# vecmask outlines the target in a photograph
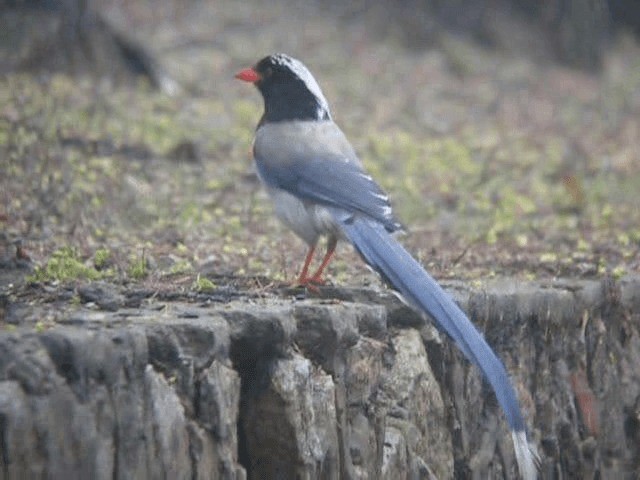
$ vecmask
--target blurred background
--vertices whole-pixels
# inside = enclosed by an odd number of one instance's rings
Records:
[[[159,288],[192,288],[197,272],[212,278],[254,276],[274,281],[293,281],[306,247],[278,224],[255,176],[249,152],[254,129],[263,109],[256,89],[233,79],[235,72],[278,50],[301,59],[315,75],[332,107],[333,114],[376,179],[388,190],[398,214],[409,228],[404,241],[435,276],[477,279],[499,275],[520,278],[619,276],[640,270],[640,46],[640,10],[634,0],[490,0],[320,1],[0,0],[0,264],[5,284],[27,273],[45,281],[65,279],[54,261],[69,257],[78,264],[72,275],[149,283]],[[332,281],[369,282],[373,279],[345,246],[329,274]]]

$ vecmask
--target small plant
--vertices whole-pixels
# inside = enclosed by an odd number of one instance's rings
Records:
[[[148,274],[148,268],[144,250],[143,249],[142,256],[133,258],[129,267],[128,272],[130,277],[136,280],[140,280],[146,278]]]
[[[202,277],[198,274],[193,287],[196,291],[205,293],[214,291],[218,287],[212,281],[204,277]]]
[[[37,267],[32,275],[28,277],[28,281],[36,283],[51,281],[69,281],[81,279],[96,280],[102,278],[103,274],[94,268],[87,266],[82,260],[76,250],[72,247],[63,247],[53,253],[47,264],[41,267]]]
[[[111,262],[111,252],[106,248],[99,248],[94,254],[93,260],[94,266],[96,270],[103,270],[108,267]]]
[[[189,272],[193,270],[193,267],[189,261],[185,260],[180,260],[182,261],[178,261],[172,266],[171,267],[169,271],[170,274],[181,274]]]

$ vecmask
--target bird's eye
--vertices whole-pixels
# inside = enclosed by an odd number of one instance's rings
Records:
[[[273,70],[271,67],[267,67],[264,71],[263,74],[263,78],[265,78],[269,77],[273,74]]]

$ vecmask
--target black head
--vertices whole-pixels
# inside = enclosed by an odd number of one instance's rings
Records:
[[[265,110],[261,123],[300,120],[330,120],[331,116],[328,104],[319,86],[307,68],[299,61],[285,54],[273,54],[262,59],[254,67],[240,71],[235,78],[254,83],[263,96]]]

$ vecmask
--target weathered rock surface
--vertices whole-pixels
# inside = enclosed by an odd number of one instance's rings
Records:
[[[300,298],[286,292],[262,298],[224,302],[147,301],[141,308],[127,308],[124,296],[101,307],[86,287],[80,290],[90,305],[66,305],[44,329],[16,320],[16,315],[31,319],[51,317],[50,305],[27,308],[4,296],[0,322],[14,324],[0,333],[0,478],[318,479],[517,478],[509,430],[490,390],[450,342],[385,291],[324,288],[319,296]],[[544,284],[515,284],[505,279],[473,292],[460,288],[451,290],[505,362],[517,388],[542,460],[542,478],[637,478],[640,464],[640,277],[628,277],[620,281],[560,281]]]

